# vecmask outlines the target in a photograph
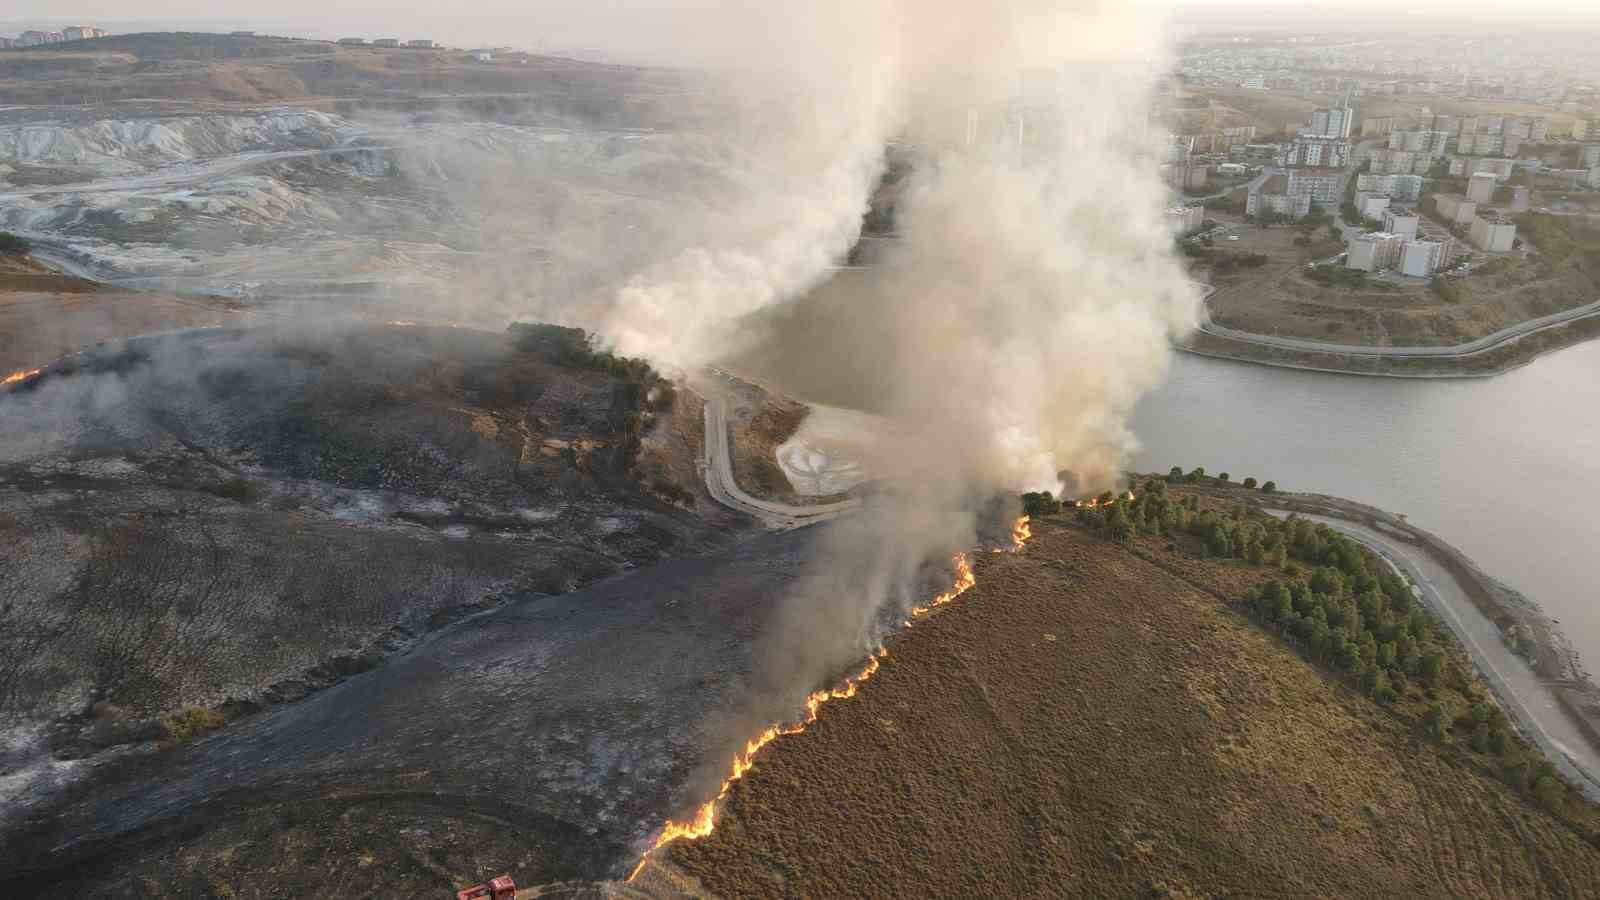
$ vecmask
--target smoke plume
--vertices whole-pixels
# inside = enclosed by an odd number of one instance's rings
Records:
[[[889,424],[871,443],[869,466],[882,481],[864,512],[818,536],[816,564],[783,607],[758,660],[751,721],[780,719],[806,691],[835,676],[899,620],[893,613],[926,598],[931,572],[978,537],[986,500],[1006,490],[1098,491],[1115,485],[1136,443],[1126,424],[1138,399],[1164,377],[1170,340],[1193,325],[1198,300],[1175,257],[1161,214],[1169,196],[1158,176],[1148,109],[1166,54],[1159,27],[1116,4],[1027,0],[873,0],[862,4],[805,3],[808,24],[771,67],[751,62],[754,81],[782,95],[785,114],[759,142],[772,185],[728,218],[727,243],[688,249],[633,277],[615,298],[605,331],[620,350],[686,366],[735,355],[781,386],[826,383],[829,396],[881,413]],[[896,233],[870,272],[832,273],[853,242],[889,145],[912,162],[895,202]],[[771,46],[757,41],[752,59],[764,60]]]

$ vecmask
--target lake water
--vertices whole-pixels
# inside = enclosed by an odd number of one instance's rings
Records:
[[[1165,471],[1174,465],[1276,481],[1282,489],[1339,495],[1399,513],[1457,546],[1491,575],[1529,596],[1560,622],[1590,669],[1600,668],[1600,370],[1600,343],[1591,342],[1544,358],[1498,378],[1448,381],[1387,379],[1302,372],[1177,354],[1166,386],[1146,398],[1137,409],[1133,428],[1145,447],[1135,460],[1140,471]]]

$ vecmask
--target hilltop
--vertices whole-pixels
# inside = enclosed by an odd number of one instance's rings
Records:
[[[1478,749],[1472,717],[1430,725],[1431,703],[1452,704],[1483,693],[1454,650],[1443,656],[1437,682],[1413,678],[1394,694],[1307,661],[1284,632],[1247,616],[1250,598],[1280,567],[1207,555],[1190,535],[1136,535],[1122,545],[1065,516],[1035,522],[1036,537],[1024,553],[980,559],[977,588],[927,621],[889,641],[889,657],[855,702],[833,704],[810,730],[777,742],[731,790],[711,837],[671,844],[668,863],[641,877],[641,884],[741,897],[816,896],[1576,896],[1600,881],[1592,808],[1558,790],[1540,799],[1511,785],[1519,774]]]

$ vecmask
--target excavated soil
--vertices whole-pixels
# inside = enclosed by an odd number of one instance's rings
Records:
[[[1026,553],[981,559],[976,589],[928,621],[890,641],[890,658],[856,701],[832,705],[814,727],[777,743],[731,791],[712,836],[671,846],[662,874],[727,897],[1318,896],[1586,897],[1600,881],[1600,851],[1499,783],[1452,761],[1374,703],[1325,678],[1210,592],[1246,578],[1236,566],[1200,581],[1141,546],[1136,555],[1062,524],[1044,523]]]

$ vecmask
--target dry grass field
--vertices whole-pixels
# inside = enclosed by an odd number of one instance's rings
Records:
[[[222,324],[236,320],[242,314],[235,304],[222,300],[119,291],[56,273],[24,256],[0,255],[0,377],[17,370],[38,367],[99,342],[158,331]]]
[[[1410,721],[1323,675],[1223,601],[1262,577],[1258,567],[1200,562],[1152,537],[1124,550],[1060,519],[1040,523],[1026,553],[980,559],[977,588],[935,616],[891,640],[889,659],[856,701],[833,704],[810,730],[777,742],[732,789],[711,837],[671,845],[661,876],[696,879],[708,892],[731,897],[1247,896],[1252,897],[1580,897],[1600,883],[1600,853],[1561,822],[1418,733]]]

